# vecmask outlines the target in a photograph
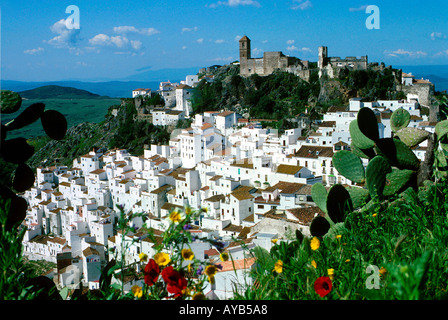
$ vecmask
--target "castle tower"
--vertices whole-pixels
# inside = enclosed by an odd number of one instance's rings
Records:
[[[243,36],[239,41],[240,62],[240,75],[249,75],[248,59],[251,59],[251,55],[250,40],[247,36]]]
[[[327,64],[328,54],[328,48],[325,46],[320,46],[318,49],[318,68],[320,69],[324,68]]]
[[[239,41],[240,60],[240,62],[244,59],[250,59],[251,57],[250,39],[246,36],[243,36]]]

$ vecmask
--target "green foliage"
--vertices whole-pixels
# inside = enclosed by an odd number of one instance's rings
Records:
[[[376,211],[354,211],[346,217],[345,222],[333,225],[324,237],[314,236],[320,240],[320,246],[311,248],[311,237],[306,237],[301,241],[278,241],[269,252],[270,256],[264,251],[263,260],[270,263],[261,264],[252,270],[251,274],[256,284],[243,292],[237,292],[237,299],[332,300],[431,300],[446,299],[447,295],[448,279],[446,275],[446,263],[447,259],[446,242],[448,238],[448,222],[446,214],[448,207],[448,184],[446,180],[438,184],[433,184],[424,192],[430,201],[421,202],[415,190],[409,189],[406,200]],[[329,294],[322,298],[317,295],[313,285],[316,278],[325,276],[331,277],[332,288]],[[283,264],[282,273],[274,272],[274,264],[280,260]],[[376,267],[369,270],[369,266]]]
[[[8,114],[13,113],[19,110],[21,106],[22,102],[22,98],[21,97],[18,93],[8,90],[1,90],[0,93],[0,105],[1,109],[0,109],[2,114]]]
[[[130,153],[137,154],[142,154],[143,150],[144,144],[167,144],[170,138],[170,133],[166,127],[156,126],[149,122],[136,120],[137,111],[132,101],[131,101],[121,107],[125,109],[118,117],[118,130],[109,143],[109,148],[126,148]]]

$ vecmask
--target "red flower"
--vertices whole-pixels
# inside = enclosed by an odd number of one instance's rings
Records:
[[[330,278],[325,276],[326,277],[321,277],[317,278],[314,284],[314,287],[315,291],[319,296],[324,297],[332,290],[332,282]]]
[[[174,294],[175,299],[176,298],[182,295],[182,291],[187,287],[187,281],[178,271],[174,270],[173,266],[165,267],[162,271],[162,277],[163,279],[167,285],[167,291],[172,294]]]
[[[144,280],[146,284],[150,286],[154,285],[158,278],[160,272],[158,264],[152,259],[150,259],[147,264],[144,270]]]

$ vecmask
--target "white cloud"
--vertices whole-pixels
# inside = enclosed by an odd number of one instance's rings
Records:
[[[215,40],[216,45],[217,44],[220,44],[225,42],[226,41],[222,39],[219,39]]]
[[[289,45],[290,45],[294,44],[295,40],[288,40],[285,42]]]
[[[117,26],[119,27],[114,27],[113,30],[115,33],[124,34],[131,33],[135,33],[143,35],[149,36],[160,33],[160,31],[154,28],[143,28],[139,29],[134,26]]]
[[[268,43],[268,40],[263,40],[262,42],[263,44]]]
[[[224,5],[225,6],[234,7],[242,5],[246,5],[251,6],[260,7],[260,6],[259,2],[252,0],[230,0],[226,1],[219,1],[215,3],[209,4],[211,5],[206,5],[206,7],[213,8]]]
[[[254,48],[253,50],[252,48],[252,53],[254,56],[258,56],[262,54],[263,54],[263,50],[258,48]]]
[[[443,32],[432,32],[430,35],[431,39],[434,40],[440,40],[447,39],[447,35],[442,33]]]
[[[188,47],[184,45],[183,47],[182,45],[182,50],[188,49],[186,48]]]
[[[186,27],[182,28],[182,33],[187,32],[197,31],[198,29],[198,27],[196,26],[192,28],[190,28]]]
[[[293,3],[291,7],[289,7],[293,10],[304,10],[308,9],[312,7],[312,5],[311,1],[307,0],[306,1],[300,0],[293,0]]]
[[[201,43],[203,43],[204,39],[202,38],[200,38],[196,40],[196,42]]]
[[[89,39],[89,43],[95,46],[101,46],[110,45],[110,38],[108,35],[104,34],[99,34],[93,37],[94,38]]]
[[[287,49],[289,51],[299,51],[299,50],[296,46],[292,45],[293,46],[288,46]]]
[[[79,41],[79,37],[80,29],[71,29],[67,28],[66,21],[65,19],[61,19],[55,23],[50,27],[50,30],[57,35],[51,39],[45,42],[58,48],[65,48],[74,49]]]
[[[129,41],[126,37],[122,36],[113,36],[111,37],[110,38],[110,42],[117,46],[117,47],[121,48],[125,46],[129,43]]]
[[[402,49],[398,49],[394,51],[391,51],[385,50],[384,53],[392,57],[405,56],[417,58],[419,57],[426,56],[427,54],[426,52],[420,51],[410,51]]]
[[[349,8],[350,13],[351,12],[364,11],[365,11],[368,6],[369,5],[362,5],[362,6],[354,8],[355,7]]]
[[[243,36],[237,35],[236,35],[234,39],[237,43],[242,37]]]
[[[133,49],[137,50],[137,51],[141,49],[142,45],[142,42],[138,40],[131,40],[130,43],[131,41],[131,45]]]
[[[99,34],[90,39],[89,38],[89,43],[94,46],[107,46],[116,47],[121,49],[126,48],[130,45],[131,48],[137,51],[141,49],[142,47],[142,42],[138,40],[129,40],[127,37],[123,36],[109,36],[105,34]]]
[[[39,48],[29,49],[24,51],[25,55],[26,54],[34,55],[42,53],[45,50],[41,47],[37,47]]]

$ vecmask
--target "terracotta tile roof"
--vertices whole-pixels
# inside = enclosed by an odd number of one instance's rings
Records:
[[[256,259],[254,258],[244,258],[246,259],[232,260],[218,263],[222,266],[222,269],[218,270],[218,272],[226,272],[231,271],[244,269],[248,269],[254,264]]]
[[[296,157],[308,158],[312,158],[316,159],[319,157],[327,157],[332,158],[334,153],[332,147],[315,146],[311,146],[307,145],[306,146],[302,146],[294,155]]]
[[[228,116],[232,114],[234,114],[234,112],[232,111],[225,111],[220,113],[216,116],[220,116],[224,117]]]
[[[246,158],[244,159],[236,160],[235,163],[231,164],[231,166],[238,167],[246,168],[249,169],[253,169],[253,166],[252,159]]]
[[[278,164],[277,171],[275,172],[280,173],[293,175],[300,171],[303,167],[301,166],[288,165],[284,164],[280,164],[279,166]]]
[[[173,188],[173,186],[169,184],[166,184],[158,188],[151,191],[150,193],[154,194],[158,194],[163,192],[171,188]]]
[[[225,199],[225,196],[221,194],[217,194],[219,195],[215,195],[208,198],[203,201],[213,202],[217,202],[226,200]]]
[[[245,191],[235,191],[230,194],[235,197],[238,201],[246,200],[254,198],[249,192]]]

